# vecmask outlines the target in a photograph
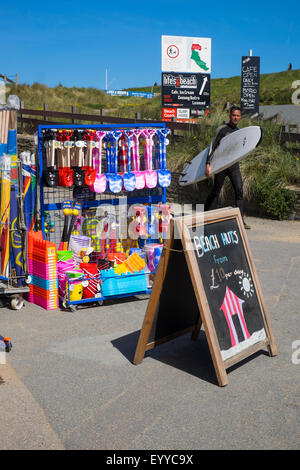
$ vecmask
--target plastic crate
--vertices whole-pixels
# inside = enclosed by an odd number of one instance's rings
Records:
[[[32,284],[35,286],[40,287],[44,289],[49,290],[57,289],[58,287],[58,279],[48,280],[50,279],[43,279],[43,278],[32,275]]]
[[[115,273],[114,269],[110,268],[112,269],[106,270],[102,270],[101,273],[102,285],[101,292],[104,297],[121,295],[125,294],[142,292],[147,291],[147,282],[145,273],[142,270],[141,272],[127,273],[128,274],[123,273],[120,275]]]

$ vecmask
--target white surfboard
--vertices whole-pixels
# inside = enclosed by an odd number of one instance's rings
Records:
[[[263,132],[262,128],[258,126],[249,126],[229,134],[224,137],[215,151],[212,157],[211,164],[211,176],[225,169],[242,159],[257,147],[262,140]],[[184,169],[179,179],[179,185],[186,186],[199,182],[207,178],[205,174],[206,168],[206,161],[209,148],[208,146],[207,148],[197,155]]]

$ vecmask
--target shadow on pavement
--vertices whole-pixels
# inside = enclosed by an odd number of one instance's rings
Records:
[[[145,358],[151,358],[187,373],[195,376],[200,379],[211,383],[217,385],[217,381],[205,334],[202,330],[196,342],[192,341],[189,334],[183,336],[145,352]],[[127,360],[133,363],[135,353],[139,337],[140,329],[122,337],[116,339],[112,341],[113,346],[119,350]],[[138,367],[143,367],[141,363]]]

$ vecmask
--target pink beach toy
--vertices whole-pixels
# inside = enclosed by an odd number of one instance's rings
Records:
[[[145,179],[145,186],[150,189],[156,187],[157,185],[157,173],[156,171],[152,169],[152,155],[153,137],[156,132],[156,130],[152,129],[146,129],[142,131],[142,136],[144,137],[145,141],[145,169],[144,173]]]
[[[133,135],[133,131],[129,130],[128,130],[124,132],[127,138],[127,145],[125,145],[127,157],[127,172],[125,167],[125,170],[124,168],[123,181],[124,187],[126,191],[132,191],[136,189],[136,178],[135,174],[131,171],[131,143]]]
[[[136,177],[136,189],[144,189],[145,185],[145,179],[144,172],[140,170],[140,166],[139,145],[139,136],[141,135],[142,131],[141,129],[135,129],[133,135],[132,140],[131,155],[133,171]]]
[[[92,187],[92,190],[97,193],[103,193],[106,189],[107,182],[105,174],[101,174],[102,160],[102,143],[103,139],[106,134],[106,132],[102,131],[97,131],[96,133],[98,144],[98,148],[93,149],[93,158],[94,168],[96,168],[96,176],[95,181]]]

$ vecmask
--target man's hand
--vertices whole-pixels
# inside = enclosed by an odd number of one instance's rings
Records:
[[[210,164],[206,164],[206,173],[205,171],[206,177],[207,177],[209,178],[211,174],[211,168]]]

